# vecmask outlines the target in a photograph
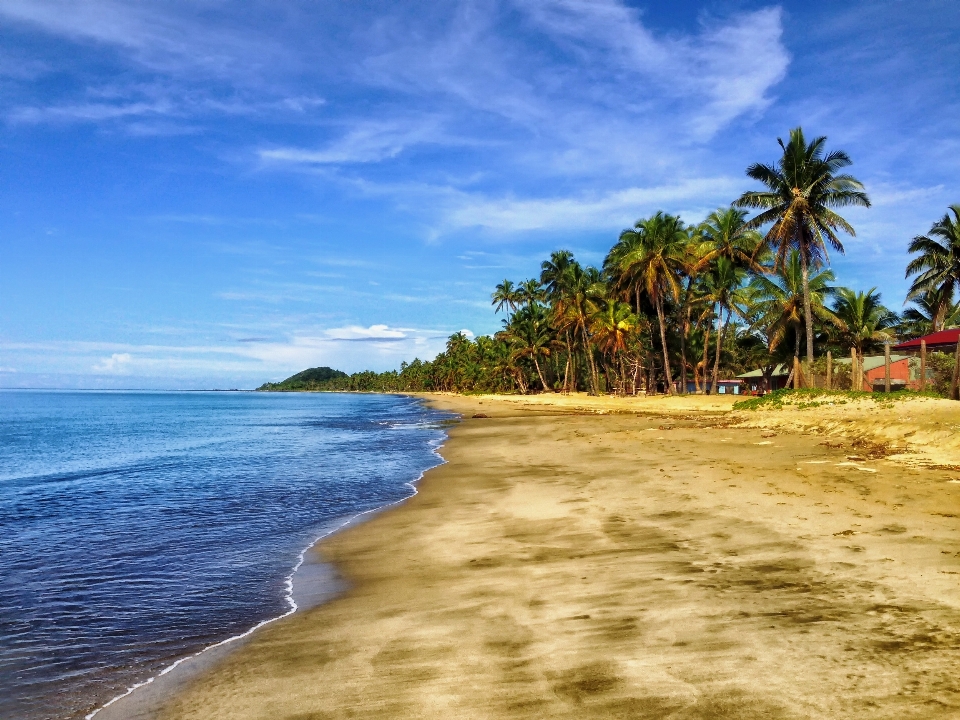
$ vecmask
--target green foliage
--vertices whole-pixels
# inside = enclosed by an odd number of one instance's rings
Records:
[[[267,383],[260,387],[259,390],[289,391],[298,391],[323,389],[328,383],[348,378],[347,373],[324,366],[305,370],[290,377],[279,383]]]
[[[943,397],[948,397],[951,386],[955,360],[954,355],[940,352],[933,352],[928,354],[927,360],[928,371],[932,371],[932,383],[934,392]]]
[[[889,393],[877,393],[866,391],[854,391],[810,389],[781,389],[762,396],[750,398],[734,403],[733,410],[759,410],[763,409],[776,410],[791,407],[802,409],[829,406],[845,405],[852,401],[870,400],[884,406],[891,406],[895,402],[918,397],[942,397],[934,392],[917,392],[906,390]]]

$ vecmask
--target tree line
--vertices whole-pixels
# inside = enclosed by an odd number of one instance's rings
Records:
[[[775,163],[749,165],[745,174],[759,186],[695,224],[661,210],[621,232],[600,267],[584,266],[567,250],[554,251],[541,265],[539,276],[518,282],[503,280],[492,293],[493,308],[504,316],[500,332],[472,339],[460,332],[449,337],[445,349],[434,360],[403,363],[399,371],[359,373],[327,379],[310,389],[370,391],[542,392],[635,393],[717,392],[718,381],[759,367],[768,383],[777,365],[801,368],[804,382],[816,371],[825,351],[862,356],[882,349],[883,344],[960,325],[960,304],[956,300],[960,275],[960,204],[953,206],[927,233],[910,241],[906,276],[913,279],[902,315],[885,306],[877,289],[856,290],[835,285],[829,253],[845,253],[840,234],[855,236],[855,230],[840,213],[846,207],[871,207],[862,183],[846,171],[852,160],[841,150],[827,150],[825,136],[808,141],[800,127],[778,142],[781,154]],[[937,371],[952,364],[934,354],[930,364]]]

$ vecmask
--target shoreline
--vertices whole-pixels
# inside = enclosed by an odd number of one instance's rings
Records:
[[[333,565],[321,559],[317,551],[318,545],[328,538],[376,517],[380,513],[402,505],[418,494],[418,486],[429,471],[446,463],[440,452],[448,437],[446,433],[441,441],[430,447],[438,463],[423,470],[416,479],[405,483],[411,490],[410,494],[400,499],[355,514],[319,535],[300,552],[290,573],[284,578],[285,590],[284,600],[290,608],[280,615],[263,620],[241,633],[213,643],[190,655],[178,659],[154,675],[129,687],[123,692],[84,716],[84,720],[150,720],[156,716],[170,695],[180,692],[185,686],[241,647],[252,636],[261,629],[301,611],[312,609],[332,600],[344,592],[346,585]],[[298,603],[295,591],[297,576],[304,569],[312,570],[309,581],[314,587],[313,593],[306,593],[310,601]]]
[[[384,717],[723,717],[876,717],[884,714],[944,717],[960,708],[960,689],[952,673],[960,657],[948,628],[960,628],[960,603],[955,592],[960,560],[940,548],[960,549],[960,488],[942,471],[905,466],[881,457],[850,461],[842,450],[795,433],[778,434],[670,415],[597,413],[595,408],[551,408],[481,397],[431,396],[431,406],[460,411],[465,420],[451,430],[443,454],[448,462],[426,473],[415,497],[321,543],[316,550],[346,578],[350,588],[335,600],[265,628],[174,696],[158,716],[164,720],[345,717],[353,713]]]

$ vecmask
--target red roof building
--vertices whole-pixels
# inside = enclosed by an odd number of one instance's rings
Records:
[[[921,348],[921,341],[925,341],[927,350],[932,351],[952,351],[956,349],[958,341],[960,338],[960,328],[955,328],[934,333],[929,335],[904,342],[892,347],[892,351],[899,352],[919,352]]]

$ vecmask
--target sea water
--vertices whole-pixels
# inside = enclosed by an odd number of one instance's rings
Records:
[[[132,686],[149,679],[178,660],[294,609],[290,576],[308,545],[354,516],[407,498],[423,471],[441,462],[435,451],[444,438],[444,415],[407,396],[326,394],[1,391],[0,396],[0,718],[23,720],[83,718]]]

